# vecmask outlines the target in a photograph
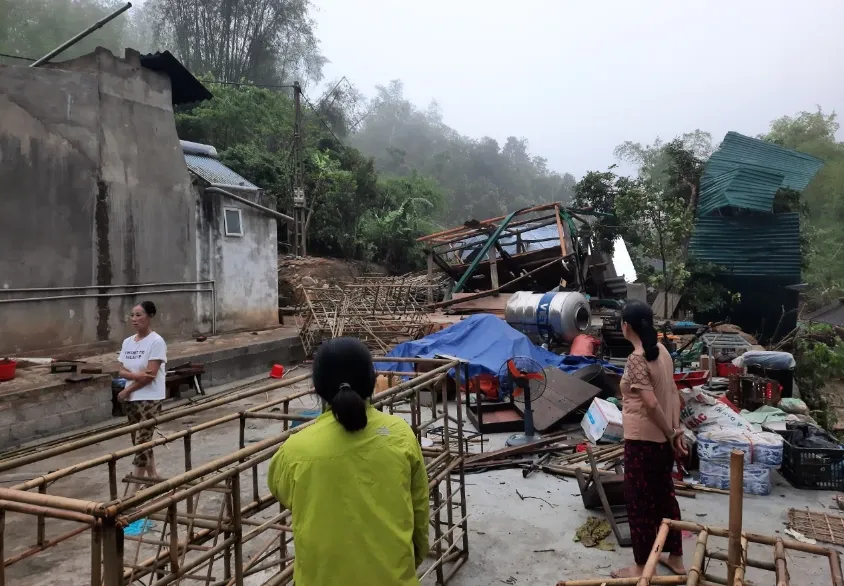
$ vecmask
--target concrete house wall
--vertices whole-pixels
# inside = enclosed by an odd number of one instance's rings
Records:
[[[0,301],[0,354],[21,354],[31,350],[117,342],[130,333],[126,317],[135,302],[150,297],[159,307],[156,329],[166,337],[187,337],[197,329],[197,293],[143,293],[147,291],[193,288],[187,285],[141,286],[147,284],[191,283],[197,281],[196,200],[176,134],[169,77],[141,67],[137,53],[128,51],[126,60],[100,48],[93,54],[46,68],[0,67],[0,300],[39,297],[65,297],[69,298],[9,303]],[[90,295],[135,291],[138,295],[94,297]],[[44,290],[16,292],[10,290],[44,288]]]
[[[200,279],[215,280],[218,331],[261,328],[278,324],[277,229],[275,219],[255,209],[221,195],[204,191],[203,185],[198,181],[194,187],[197,199],[197,243]],[[224,209],[240,210],[243,236],[227,236],[225,230]],[[235,194],[270,208],[270,202],[258,192],[231,191]]]

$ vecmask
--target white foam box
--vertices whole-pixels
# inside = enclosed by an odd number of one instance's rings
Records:
[[[582,428],[588,440],[593,443],[604,442],[619,442],[624,438],[622,413],[614,404],[599,398],[594,398],[581,423]]]

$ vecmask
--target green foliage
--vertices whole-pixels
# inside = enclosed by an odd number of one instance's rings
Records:
[[[658,139],[651,145],[629,142],[624,143],[615,149],[616,157],[638,166],[636,178],[618,177],[612,170],[588,173],[575,187],[575,205],[613,214],[612,218],[596,221],[592,226],[596,245],[602,250],[611,251],[613,242],[618,235],[625,239],[640,280],[664,292],[684,292],[693,308],[703,311],[720,306],[725,302],[728,293],[714,281],[714,268],[697,265],[687,259],[687,244],[693,229],[693,221],[705,160],[712,151],[711,136],[698,130],[665,143]]]
[[[830,382],[844,379],[844,342],[833,327],[825,325],[812,325],[798,337],[794,354],[797,365],[794,374],[795,381],[799,386],[801,398],[805,401],[820,424],[830,430],[835,422],[834,415],[823,392],[826,385]]]
[[[636,182],[628,178],[617,176],[612,170],[615,166],[604,172],[588,172],[574,188],[573,206],[577,208],[590,209],[601,214],[610,214],[610,216],[597,216],[595,221],[591,225],[592,244],[600,250],[612,255],[616,238],[626,235],[616,214],[616,200],[618,196],[634,188]]]
[[[415,240],[421,235],[432,232],[438,228],[430,219],[443,205],[443,195],[437,183],[414,172],[408,177],[380,179],[378,185],[380,210],[374,209],[365,214],[361,223],[361,233],[365,241],[369,243],[368,257],[378,259],[390,270],[397,273],[402,273],[423,268],[424,248]]]
[[[124,2],[117,0],[3,0],[0,4],[0,52],[39,58],[121,6]],[[132,32],[128,15],[125,13],[58,56],[56,60],[64,60],[91,52],[98,46],[103,46],[122,56],[124,47]],[[19,66],[22,62],[8,61]]]
[[[730,303],[733,299],[729,290],[720,283],[723,272],[722,268],[712,263],[699,261],[693,257],[686,259],[685,268],[688,274],[683,290],[685,304],[695,313],[707,313],[717,311]]]
[[[303,107],[304,178],[309,208],[306,221],[309,251],[318,254],[379,262],[396,272],[418,269],[424,258],[415,239],[437,227],[430,219],[444,207],[444,197],[436,182],[413,172],[407,177],[390,178],[379,176],[372,160],[356,149],[340,144],[325,124],[331,124],[335,133],[347,125],[345,95],[333,95],[315,105],[316,111]],[[180,112],[175,116],[180,138],[215,146],[219,151],[221,161],[275,197],[278,208],[290,212],[292,208],[292,130],[294,119],[293,99],[285,93],[252,87],[215,86],[213,99]]]
[[[623,220],[626,231],[637,235],[635,246],[643,256],[659,260],[660,269],[653,275],[649,284],[666,292],[681,292],[689,274],[686,265],[685,244],[690,236],[693,226],[693,215],[688,205],[683,199],[663,190],[655,182],[641,179],[631,183],[630,188],[620,193],[615,200],[615,209],[617,217]]]
[[[795,117],[786,116],[772,122],[770,132],[762,138],[788,148],[792,148],[821,158],[826,164],[800,195],[800,204],[796,206],[803,214],[805,280],[810,284],[809,299],[810,305],[821,305],[840,296],[844,290],[844,246],[841,242],[841,227],[844,222],[844,143],[835,140],[839,126],[836,113],[826,114],[819,108],[814,112],[802,112]],[[786,203],[794,208],[795,202],[791,201]]]

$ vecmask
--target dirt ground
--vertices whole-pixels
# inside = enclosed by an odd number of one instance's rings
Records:
[[[385,269],[375,264],[323,257],[300,257],[289,255],[283,255],[278,257],[279,307],[295,307],[300,300],[296,292],[299,286],[304,285],[310,287],[332,286],[355,277],[371,274],[386,275]]]

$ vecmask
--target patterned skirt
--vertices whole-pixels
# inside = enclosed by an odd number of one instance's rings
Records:
[[[129,423],[133,424],[154,419],[156,415],[160,412],[162,401],[143,400],[141,401],[128,401],[124,403],[124,407]],[[131,433],[133,445],[139,445],[151,441],[153,437],[154,427],[146,427]],[[133,465],[140,467],[144,467],[148,464],[152,449],[148,449],[136,454],[133,460]]]
[[[649,556],[663,517],[680,521],[680,509],[676,498],[673,480],[671,475],[674,461],[674,453],[670,444],[635,440],[625,440],[624,449],[624,490],[635,563],[644,566]],[[682,535],[680,531],[670,530],[662,550],[668,553],[682,555]]]

